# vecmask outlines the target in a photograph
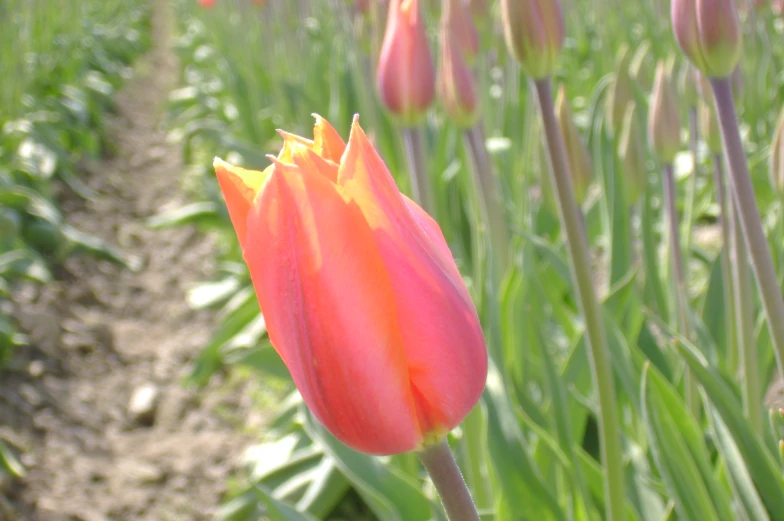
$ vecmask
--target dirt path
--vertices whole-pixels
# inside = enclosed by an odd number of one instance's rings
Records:
[[[214,316],[189,310],[184,297],[189,285],[207,278],[211,269],[213,241],[191,228],[157,231],[146,228],[143,220],[166,208],[182,204],[180,150],[167,142],[161,125],[167,93],[176,83],[178,68],[169,46],[170,27],[164,2],[154,2],[154,48],[136,65],[136,75],[118,96],[118,113],[110,121],[117,152],[114,157],[90,167],[84,179],[101,195],[92,203],[67,198],[63,209],[71,223],[143,258],[143,267],[137,274],[88,257],[68,259],[59,282],[43,288],[21,288],[16,315],[31,334],[34,347],[20,351],[14,370],[0,377],[0,430],[24,450],[22,458],[29,471],[22,483],[0,483],[0,519],[35,521],[153,521],[210,519],[223,493],[227,477],[248,441],[239,433],[247,404],[244,393],[223,383],[197,395],[181,387],[182,378],[212,329]]]

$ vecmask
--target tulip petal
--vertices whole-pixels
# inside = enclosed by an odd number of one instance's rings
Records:
[[[314,146],[314,142],[308,139],[279,129],[278,132],[283,139],[283,146],[277,157],[280,162],[287,163],[294,163],[294,155],[303,149],[310,149]]]
[[[272,343],[288,367],[305,401],[319,421],[337,437],[356,450],[377,454],[388,454],[412,450],[422,441],[422,435],[414,405],[391,284],[371,232],[359,208],[341,195],[341,189],[323,176],[304,171],[292,165],[278,164],[248,218],[248,240],[245,256],[265,319]]]
[[[314,128],[314,143],[313,150],[321,157],[339,164],[343,153],[346,147],[345,143],[337,132],[327,121],[317,114],[313,114],[316,121]]]
[[[278,161],[297,165],[304,171],[323,175],[333,182],[337,181],[338,168],[338,164],[319,155],[315,150],[317,146],[314,142],[301,137],[282,131],[278,131],[284,140],[284,145],[283,150],[278,157]]]
[[[473,304],[440,232],[434,221],[415,205],[406,203],[385,166],[355,119],[348,145],[340,166],[338,181],[361,209],[371,229],[393,287],[398,319],[403,326],[401,330],[412,388],[419,418],[425,432],[449,430],[462,420],[476,402],[483,389],[486,375],[487,357],[482,331]]]
[[[254,199],[269,176],[272,167],[268,167],[263,172],[245,169],[231,165],[216,157],[213,164],[220,187],[228,209],[230,218],[241,246],[245,243],[247,216],[253,204]]]

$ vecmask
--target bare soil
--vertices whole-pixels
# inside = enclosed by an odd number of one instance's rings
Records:
[[[213,267],[215,241],[192,228],[153,230],[145,226],[144,219],[187,200],[181,189],[181,155],[177,145],[168,143],[162,123],[168,93],[175,85],[179,68],[169,47],[170,20],[164,2],[154,2],[154,48],[136,65],[134,77],[117,96],[117,113],[110,117],[110,131],[117,148],[112,158],[92,164],[83,178],[100,196],[91,202],[65,195],[62,206],[70,223],[140,257],[143,267],[136,272],[88,257],[73,257],[65,263],[55,283],[42,287],[20,287],[17,293],[14,313],[31,337],[33,346],[19,350],[10,371],[0,374],[0,434],[18,448],[27,473],[23,480],[0,482],[0,521],[154,521],[211,519],[223,494],[227,479],[248,441],[241,428],[251,403],[240,385],[216,381],[207,390],[189,391],[181,384],[195,357],[207,340],[216,320],[209,312],[194,312],[186,305],[185,292],[192,284],[208,278]]]

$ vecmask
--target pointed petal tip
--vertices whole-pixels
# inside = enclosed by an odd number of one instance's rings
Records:
[[[222,159],[216,156],[213,159],[213,168],[217,169],[218,168],[226,168],[231,166]]]

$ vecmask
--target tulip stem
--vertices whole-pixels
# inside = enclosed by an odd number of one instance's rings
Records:
[[[493,168],[484,141],[481,123],[478,123],[474,126],[465,130],[464,135],[468,151],[473,163],[474,183],[479,193],[480,205],[487,228],[496,265],[498,269],[498,277],[502,277],[509,260],[508,234],[504,214],[504,202],[498,182],[494,175]]]
[[[666,163],[663,168],[663,186],[666,216],[668,227],[670,262],[675,289],[674,294],[675,305],[674,307],[679,330],[681,334],[688,339],[692,338],[688,307],[683,258],[680,242],[673,167],[672,163]],[[699,411],[699,396],[697,386],[690,371],[686,368],[684,378],[686,403],[690,412],[697,418]]]
[[[738,351],[739,341],[736,317],[738,311],[736,301],[734,285],[735,280],[732,271],[734,265],[731,261],[732,235],[733,216],[729,213],[724,171],[721,154],[714,154],[713,158],[714,172],[714,181],[716,189],[716,197],[719,207],[719,222],[722,234],[722,243],[721,256],[725,309],[725,319],[727,323],[727,357],[730,374],[734,374],[738,366]]]
[[[556,193],[561,223],[566,236],[566,244],[570,260],[571,273],[574,280],[581,311],[585,319],[586,336],[592,373],[599,400],[599,419],[600,443],[604,472],[606,515],[607,521],[621,521],[626,519],[623,466],[621,454],[620,426],[613,373],[610,362],[601,310],[595,291],[590,268],[591,264],[585,233],[574,194],[563,139],[556,120],[551,88],[550,76],[534,81],[536,88],[550,158],[552,184]]]
[[[784,303],[773,263],[772,257],[762,224],[739,131],[730,77],[710,79],[721,130],[724,148],[729,169],[729,177],[736,209],[751,259],[752,266],[757,280],[778,364],[780,375],[784,378]]]
[[[417,454],[430,476],[440,497],[449,521],[479,521],[479,516],[468,489],[446,439],[428,447]]]
[[[402,131],[414,199],[428,214],[435,218],[433,203],[426,166],[423,135],[421,129],[417,127],[404,127]]]

